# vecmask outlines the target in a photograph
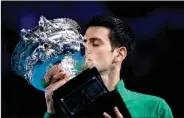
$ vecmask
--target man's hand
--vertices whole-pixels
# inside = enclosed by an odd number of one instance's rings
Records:
[[[51,69],[50,68],[44,78],[45,81],[48,85],[45,90],[45,97],[47,108],[47,112],[53,114],[55,113],[55,110],[54,109],[52,96],[54,91],[65,84],[67,81],[67,75],[60,69],[59,68],[57,65],[54,65]]]
[[[123,118],[123,115],[122,115],[117,107],[114,107],[114,111],[116,116],[116,118]],[[103,114],[104,118],[112,118],[110,115],[105,112]]]

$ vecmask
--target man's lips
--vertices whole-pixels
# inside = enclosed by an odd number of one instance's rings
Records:
[[[83,70],[86,70],[88,68],[93,68],[94,66],[91,59],[86,59],[85,66],[84,64]]]

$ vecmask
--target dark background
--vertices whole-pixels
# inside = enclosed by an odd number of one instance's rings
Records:
[[[134,1],[126,2],[99,2],[95,1],[91,2],[66,2],[62,1],[54,2],[40,2],[36,1],[28,2],[4,2],[3,0],[2,5],[1,24],[2,28],[1,49],[1,60],[2,67],[1,71],[2,83],[2,117],[43,117],[46,110],[46,107],[44,97],[44,93],[27,84],[26,80],[16,75],[11,69],[11,65],[10,61],[11,55],[16,45],[20,39],[19,35],[21,28],[34,28],[38,23],[39,17],[42,15],[48,19],[52,19],[62,17],[67,17],[76,20],[84,29],[84,25],[95,15],[103,14],[104,15],[113,15],[125,20],[131,27],[136,37],[136,41],[137,45],[132,55],[124,66],[123,73],[123,78],[128,89],[147,94],[158,96],[166,100],[173,112],[174,116],[180,117],[184,115],[184,109],[183,111],[184,102],[183,77],[184,45],[183,47],[184,33],[184,2],[132,2]]]

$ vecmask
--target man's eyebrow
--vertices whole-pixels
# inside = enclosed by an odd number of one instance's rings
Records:
[[[96,41],[103,42],[100,38],[96,37],[92,37],[94,38],[84,39],[85,44],[87,41]]]
[[[101,39],[97,37],[93,37],[95,38],[91,38],[91,40],[101,42],[103,42],[102,39]]]

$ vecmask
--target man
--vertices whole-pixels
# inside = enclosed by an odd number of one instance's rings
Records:
[[[95,66],[98,70],[102,78],[104,83],[109,90],[110,91],[117,89],[123,99],[122,99],[125,103],[132,117],[154,117],[169,118],[173,117],[171,110],[167,103],[163,99],[154,96],[146,95],[128,90],[125,88],[124,83],[120,76],[121,65],[125,59],[129,56],[134,47],[135,43],[130,29],[124,22],[119,19],[113,17],[107,16],[95,16],[87,25],[87,29],[84,36],[85,46],[86,44],[86,59],[88,67],[92,67]],[[47,107],[47,111],[44,117],[51,118],[55,112],[54,110],[52,96],[53,91],[65,84],[67,76],[55,65],[48,73],[45,77],[45,81],[51,83],[46,89],[45,95]],[[120,112],[116,106],[114,109],[117,118],[121,118],[124,116]],[[104,111],[102,115],[106,118],[112,118],[109,114]]]

